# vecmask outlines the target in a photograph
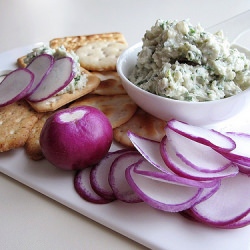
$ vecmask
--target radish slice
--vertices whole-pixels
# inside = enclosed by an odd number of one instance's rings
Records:
[[[23,98],[27,93],[31,87],[33,83],[34,79],[34,75],[30,70],[26,69],[17,69],[13,71],[12,71],[8,74],[6,76],[0,84],[0,107],[13,103]]]
[[[242,133],[227,132],[226,135],[231,137],[236,143],[236,148],[230,152],[223,152],[222,154],[227,158],[236,163],[244,165],[250,167],[250,155],[249,146],[250,138],[250,134]]]
[[[102,159],[99,163],[92,168],[90,175],[90,182],[92,187],[95,191],[98,194],[106,199],[112,200],[116,199],[116,198],[110,185],[108,181],[109,176],[110,168],[114,160],[119,156],[127,152],[130,152],[126,149],[122,149],[114,152],[109,152],[106,156],[106,157]]]
[[[141,200],[133,190],[128,183],[125,176],[125,172],[127,167],[134,164],[142,158],[142,156],[137,152],[131,152],[123,154],[115,159],[110,169],[109,180],[110,185],[117,199],[129,203],[136,203],[141,202]]]
[[[234,149],[235,149],[236,145],[234,141],[229,137],[219,132],[214,130],[196,126],[191,125],[181,122],[177,120],[172,120],[167,123],[167,127],[165,128],[168,128],[183,136],[200,143],[213,148],[219,151],[230,151]]]
[[[175,151],[177,156],[188,165],[197,170],[202,172],[209,173],[217,172],[221,171],[225,169],[231,165],[231,161],[226,158],[219,153],[208,146],[199,143],[183,136],[168,128],[166,128],[166,134],[168,139],[172,141],[172,145],[174,145]]]
[[[197,180],[212,180],[220,178],[230,177],[235,176],[238,172],[238,168],[233,164],[232,164],[227,168],[219,172],[215,172],[213,173],[197,171],[197,170],[191,167],[181,160],[176,154],[174,146],[173,146],[171,141],[168,140],[166,136],[162,139],[161,144],[161,154],[163,159],[166,164],[172,171],[181,176],[192,179]]]
[[[46,54],[42,54],[34,58],[26,68],[30,70],[34,75],[34,82],[27,95],[26,94],[26,98],[31,94],[32,94],[47,75],[51,68],[54,62],[54,59],[52,55]]]
[[[46,76],[41,83],[36,89],[27,99],[32,102],[37,102],[42,101],[54,95],[68,85],[74,77],[73,66],[73,59],[69,57],[64,57],[55,61],[50,71]]]
[[[74,179],[74,186],[77,193],[84,199],[90,202],[98,204],[103,204],[108,203],[111,201],[106,199],[105,199],[97,194],[92,188],[90,182],[90,175],[91,167],[88,167],[77,172]]]
[[[201,188],[176,185],[171,184],[164,181],[161,181],[146,177],[140,174],[135,173],[134,169],[136,165],[131,165],[126,171],[126,177],[128,182],[133,189],[144,202],[157,209],[169,212],[178,212],[190,208],[194,204],[201,193],[202,189]]]
[[[229,224],[235,223],[243,218],[249,214],[250,210],[250,197],[249,193],[250,187],[250,177],[242,173],[238,173],[235,177],[231,178],[225,178],[221,180],[221,185],[218,191],[214,195],[202,202],[197,204],[190,209],[193,217],[197,220],[204,223],[215,226],[225,226]]]
[[[166,181],[166,182],[178,185],[189,186],[197,187],[202,188],[207,188],[216,187],[220,184],[220,180],[204,181],[198,181],[182,177],[177,175],[171,171],[167,172],[163,172],[159,170],[159,169],[155,167],[146,160],[142,159],[137,163],[135,164],[134,171],[135,173],[143,175],[146,177],[154,179],[161,179],[161,181]]]
[[[139,136],[134,133],[130,131],[127,132],[129,133],[127,133],[130,140],[134,146],[141,154],[145,159],[157,168],[162,171],[167,173],[172,172],[166,165],[161,156],[160,151],[160,143],[155,141],[150,140],[146,138]]]

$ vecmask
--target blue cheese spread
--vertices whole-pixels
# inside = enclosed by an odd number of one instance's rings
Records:
[[[225,38],[222,31],[212,34],[204,30],[200,25],[194,26],[188,20],[178,21],[171,21],[157,20],[151,30],[147,30],[142,40],[143,41],[142,50],[139,52],[136,65],[128,79],[141,88],[152,93],[165,97],[180,100],[199,102],[217,100],[235,95],[246,89],[250,86],[250,62],[246,55],[230,45],[229,41]]]
[[[43,45],[33,49],[32,52],[28,53],[25,58],[25,63],[28,64],[33,60],[33,58],[42,54],[47,54],[52,55],[55,59],[56,60],[63,57],[69,57],[73,59],[73,67],[74,77],[70,83],[63,89],[56,94],[56,95],[60,95],[66,93],[73,93],[74,91],[83,89],[86,85],[87,81],[87,74],[82,73],[79,61],[79,57],[72,51],[66,51],[65,47],[61,46],[55,49],[50,48],[50,47],[43,44]]]

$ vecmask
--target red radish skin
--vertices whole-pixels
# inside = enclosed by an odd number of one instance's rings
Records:
[[[112,142],[113,136],[113,132],[112,127],[107,117],[98,109],[88,106],[81,106],[83,107],[69,108],[58,111],[48,118],[41,132],[40,141],[41,148],[45,158],[57,167],[66,170],[72,170],[83,169],[89,166],[93,166],[103,159],[108,152]]]
[[[111,202],[111,201],[104,198],[98,195],[92,188],[90,182],[90,175],[91,167],[88,167],[77,172],[74,178],[74,186],[76,191],[83,199],[93,203],[100,204],[105,204]]]
[[[27,100],[31,102],[37,102],[42,101],[51,97],[64,88],[72,81],[75,75],[74,76],[73,67],[73,59],[69,57],[64,57],[57,60],[53,63],[52,67],[46,76],[36,89],[32,94],[28,96]]]
[[[17,69],[13,71],[12,71],[8,74],[6,76],[0,84],[0,107],[2,107],[15,102],[25,97],[32,85],[34,81],[34,75],[30,70],[26,69]]]
[[[26,98],[34,92],[39,86],[50,71],[53,65],[54,61],[54,59],[52,55],[46,54],[41,54],[33,59],[26,68],[30,70],[34,75],[34,82],[29,90],[28,95],[27,93]]]

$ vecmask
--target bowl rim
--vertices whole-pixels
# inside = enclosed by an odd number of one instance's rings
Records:
[[[199,104],[200,106],[205,105],[213,104],[214,105],[227,102],[232,101],[235,99],[237,99],[242,96],[248,94],[246,93],[250,92],[250,87],[235,95],[221,99],[208,101],[198,102],[192,102],[181,100],[172,99],[170,98],[161,96],[147,91],[139,87],[130,81],[124,73],[122,69],[122,65],[127,62],[127,54],[133,54],[129,52],[134,51],[140,49],[138,48],[142,48],[143,42],[141,41],[142,42],[138,42],[127,48],[121,53],[117,60],[116,66],[118,74],[131,86],[136,89],[142,93],[152,97],[154,98],[158,98],[163,101],[164,100],[168,100],[169,102],[183,104],[187,105],[192,106]],[[235,44],[240,47],[242,46]]]

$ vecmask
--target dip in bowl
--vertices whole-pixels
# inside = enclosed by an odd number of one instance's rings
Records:
[[[155,25],[150,30],[146,32],[141,42],[125,50],[118,60],[117,65],[117,70],[122,80],[123,85],[130,97],[143,109],[149,113],[159,118],[167,121],[173,118],[195,125],[207,125],[223,121],[232,117],[239,113],[249,103],[250,97],[250,63],[245,54],[239,51],[244,48],[236,47],[232,47],[224,38],[222,32],[214,35],[204,31],[202,27],[198,26],[194,27],[188,21],[176,22],[169,22],[158,20]]]

